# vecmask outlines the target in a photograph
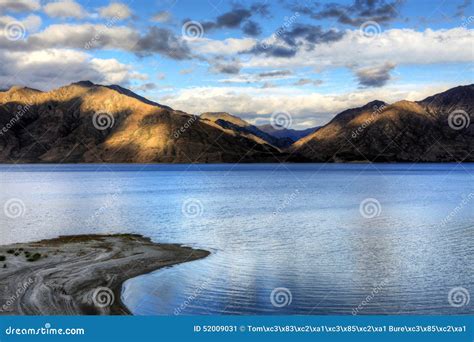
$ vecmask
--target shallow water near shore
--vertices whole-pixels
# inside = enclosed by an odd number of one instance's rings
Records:
[[[0,243],[25,242],[71,234],[96,233],[139,233],[158,242],[178,243],[210,250],[212,255],[204,259],[178,265],[125,281],[122,297],[128,308],[136,315],[211,314],[473,314],[473,300],[453,303],[453,293],[474,294],[474,164],[248,164],[244,165],[0,165],[0,205],[15,204],[8,213],[0,212]]]

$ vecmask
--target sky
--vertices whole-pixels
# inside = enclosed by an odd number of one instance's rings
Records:
[[[88,80],[100,84],[118,84],[152,100],[194,114],[211,111],[224,111],[241,117],[255,124],[266,124],[275,112],[284,112],[291,115],[293,128],[297,129],[318,126],[327,122],[337,113],[348,108],[359,106],[376,99],[392,103],[403,99],[418,100],[458,85],[474,83],[474,6],[471,0],[357,0],[335,1],[287,0],[147,0],[106,1],[78,0],[0,0],[0,89],[7,89],[13,85],[22,85],[46,91],[81,80]]]

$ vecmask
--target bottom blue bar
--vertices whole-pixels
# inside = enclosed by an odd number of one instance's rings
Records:
[[[461,341],[474,342],[473,327],[474,318],[470,316],[161,316],[155,317],[121,316],[60,316],[26,317],[2,316],[0,320],[0,342],[17,341],[115,341],[195,341],[348,341],[451,341]]]

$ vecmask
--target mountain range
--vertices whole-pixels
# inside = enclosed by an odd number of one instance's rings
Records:
[[[82,81],[47,92],[16,86],[0,93],[0,162],[7,163],[188,163],[287,162],[449,162],[474,161],[474,85],[460,86],[415,102],[401,101],[391,104],[376,100],[357,108],[348,109],[338,114],[326,125],[299,131],[271,125],[256,126],[228,113],[216,112],[197,115],[189,114],[149,100],[117,85],[105,86]]]

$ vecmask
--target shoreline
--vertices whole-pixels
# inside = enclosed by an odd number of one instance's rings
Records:
[[[206,257],[210,252],[174,244],[153,243],[149,238],[134,234],[116,234],[112,235],[80,235],[66,236],[34,242],[5,245],[0,246],[0,315],[130,315],[131,313],[121,300],[122,285],[126,280],[155,271],[161,268]]]

